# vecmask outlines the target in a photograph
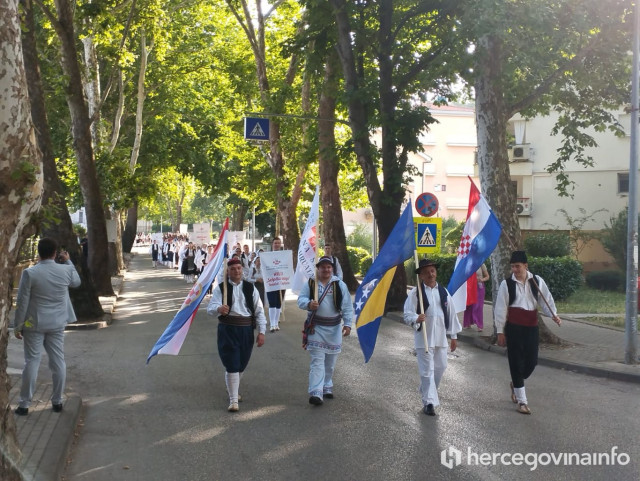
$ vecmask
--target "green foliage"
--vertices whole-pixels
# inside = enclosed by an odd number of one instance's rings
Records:
[[[76,235],[77,237],[82,238],[86,236],[87,234],[87,229],[81,224],[74,224],[73,227],[73,231]]]
[[[347,246],[360,248],[365,250],[369,253],[371,253],[372,247],[372,237],[371,226],[367,224],[357,223],[353,231],[347,236],[346,241]]]
[[[419,256],[419,260],[425,258],[431,259],[439,263],[439,266],[437,272],[437,282],[445,286],[448,284],[454,269],[457,257],[456,254],[431,254],[427,256]],[[414,257],[405,262],[405,270],[409,286],[410,285],[415,285],[417,280],[417,276],[415,272],[415,262]],[[459,242],[459,236],[458,238],[458,244]]]
[[[369,255],[362,259],[360,267],[360,268],[361,273],[364,277],[371,266],[373,262],[373,258]]]
[[[448,230],[446,234],[444,234],[444,223],[443,226],[443,236],[444,242],[442,248],[443,253],[455,253],[460,244],[460,242],[465,223],[464,221],[457,222],[452,216],[447,220]]]
[[[525,250],[529,256],[536,257],[562,257],[571,255],[570,238],[568,234],[557,232],[551,233],[540,233],[528,236],[524,241]]]
[[[545,281],[555,300],[562,300],[567,298],[577,291],[582,284],[582,265],[576,260],[570,257],[543,257],[533,258],[529,257],[529,269],[533,274],[541,276]]]
[[[625,275],[619,271],[609,270],[607,271],[591,272],[586,275],[586,285],[590,288],[607,291],[615,291],[624,292],[625,289],[626,279]]]
[[[615,216],[611,216],[609,223],[605,223],[605,228],[601,231],[600,240],[605,249],[614,259],[617,265],[622,271],[626,271],[627,243],[628,219],[628,208],[625,208]]]
[[[349,261],[353,271],[355,275],[364,275],[367,271],[363,269],[362,262],[368,257],[370,257],[369,253],[363,248],[347,246],[347,252]]]

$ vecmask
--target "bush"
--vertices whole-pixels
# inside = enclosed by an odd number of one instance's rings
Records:
[[[362,276],[366,275],[367,272],[371,266],[373,262],[373,258],[372,257],[368,255],[361,261],[360,269]]]
[[[555,300],[562,300],[567,298],[576,291],[582,284],[582,264],[570,257],[541,257],[535,258],[529,257],[529,269],[533,274],[541,276],[546,283]],[[437,279],[441,285],[447,286],[453,272],[457,258],[457,254],[445,254],[441,255],[431,255],[427,257],[440,263]],[[408,284],[412,286],[416,284],[415,263],[413,258],[405,262],[405,270],[407,274]],[[485,299],[492,299],[492,280],[485,283]],[[486,259],[485,264],[491,274],[490,259]]]
[[[571,253],[571,243],[569,233],[553,232],[555,233],[541,233],[528,236],[524,241],[524,246],[528,255],[532,257],[549,257],[553,258],[569,256]]]
[[[370,257],[368,252],[365,249],[357,247],[347,246],[347,252],[350,264],[355,275],[363,275],[367,272],[362,267],[362,262],[366,257]]]
[[[622,271],[626,271],[627,242],[628,230],[628,208],[626,208],[614,216],[610,217],[610,224],[605,223],[605,229],[602,230],[600,240],[604,248],[614,259],[617,265]]]
[[[555,300],[561,300],[566,299],[576,292],[582,284],[582,264],[569,256],[552,258],[548,257],[529,258],[529,269],[533,274],[541,276],[546,283]]]
[[[586,285],[592,288],[605,291],[616,291],[625,292],[626,276],[622,272],[609,270],[609,271],[592,272],[586,275]]]
[[[371,253],[372,247],[372,229],[370,225],[360,223],[355,225],[353,232],[347,236],[346,241],[347,246],[356,247],[364,249],[369,253]]]

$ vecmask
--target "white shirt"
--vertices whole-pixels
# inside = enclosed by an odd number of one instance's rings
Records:
[[[514,302],[509,306],[509,298],[506,280],[503,280],[500,285],[498,294],[494,308],[494,314],[496,329],[498,334],[502,333],[507,320],[508,307],[515,307],[532,311],[537,310],[538,304],[542,309],[545,316],[552,317],[558,313],[552,296],[544,280],[539,276],[535,277],[539,286],[538,301],[534,296],[531,290],[529,280],[534,276],[527,270],[527,281],[523,283],[516,279],[514,274],[510,277],[516,282],[516,293]],[[553,312],[550,312],[543,300],[542,295],[546,299]]]
[[[229,281],[233,289],[232,296],[232,300],[233,304],[230,308],[229,314],[238,316],[251,317],[251,313],[246,307],[244,295],[242,288],[242,281],[236,284],[232,281]],[[258,327],[260,333],[264,334],[266,331],[266,319],[262,302],[255,286],[253,289],[253,301],[255,312],[255,316]],[[213,290],[211,300],[207,308],[207,313],[214,316],[219,316],[218,308],[223,304],[221,287],[217,286]]]
[[[429,348],[438,347],[448,347],[447,334],[453,339],[457,339],[457,335],[462,329],[457,316],[451,295],[448,293],[447,307],[449,316],[449,329],[445,329],[444,315],[442,307],[437,283],[433,289],[425,285],[426,294],[429,305],[425,313],[426,318],[425,323],[427,331],[427,337]],[[418,318],[417,309],[418,302],[417,295],[417,289],[415,286],[410,292],[405,302],[403,318],[405,323],[409,325],[414,326]],[[414,335],[415,349],[423,349],[425,348],[423,335],[421,331],[416,331]]]

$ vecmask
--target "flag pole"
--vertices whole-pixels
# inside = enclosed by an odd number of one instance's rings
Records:
[[[318,246],[317,237],[316,240],[316,246],[314,256],[314,269],[315,277],[314,298],[317,302],[318,298],[318,294],[319,290],[318,283],[318,274],[317,265],[319,256],[318,255]]]
[[[227,263],[228,261],[226,257],[223,260],[223,294],[222,305],[225,305],[227,301]],[[231,307],[230,305],[229,308]]]
[[[423,302],[421,286],[421,281],[419,275],[420,274],[416,274],[417,280],[417,290],[420,314],[424,314],[424,306]],[[425,352],[429,353],[428,346],[428,340],[426,330],[426,320],[422,324],[422,329],[423,338],[425,345]],[[416,269],[417,271],[419,264],[419,262],[417,250],[414,250],[414,254]]]

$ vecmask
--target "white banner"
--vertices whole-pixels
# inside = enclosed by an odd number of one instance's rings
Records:
[[[265,292],[268,292],[291,288],[291,284],[293,275],[293,257],[291,249],[280,251],[264,252],[260,254],[261,264],[261,270],[264,282]]]
[[[193,234],[189,236],[190,240],[191,241],[198,245],[207,244],[211,243],[210,224],[208,223],[193,223]]]
[[[316,190],[307,222],[300,241],[297,256],[297,264],[295,273],[292,284],[292,289],[296,294],[299,293],[302,287],[307,280],[315,277],[315,270],[317,247],[317,225],[319,214],[319,194],[317,185]]]

